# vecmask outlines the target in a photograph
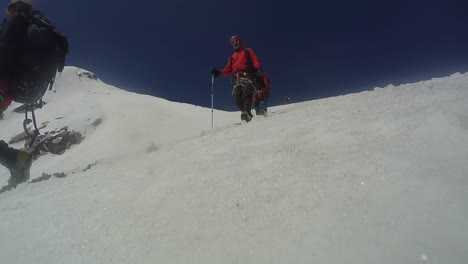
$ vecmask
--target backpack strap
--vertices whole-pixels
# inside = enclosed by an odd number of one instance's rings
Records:
[[[245,48],[244,51],[245,51],[246,65],[246,72],[250,73],[255,74],[254,71],[255,70],[253,65],[250,52],[250,48]]]
[[[254,80],[255,86],[257,89],[258,90],[262,89],[266,91],[270,90],[269,89],[269,79],[267,80],[268,82],[265,81],[266,76],[260,77],[256,76],[256,73],[253,65],[249,48],[245,48],[246,67],[246,71],[252,73],[253,77],[254,75]]]

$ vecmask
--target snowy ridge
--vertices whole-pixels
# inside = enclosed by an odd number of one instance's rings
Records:
[[[57,83],[57,93],[50,93],[44,100],[49,104],[37,111],[38,119],[50,121],[48,128],[68,126],[85,134],[85,140],[62,155],[41,157],[33,166],[32,174],[66,172],[69,176],[20,185],[14,190],[0,194],[0,248],[4,263],[292,263],[465,263],[468,258],[466,247],[468,240],[468,163],[468,73],[395,87],[391,86],[361,93],[271,108],[269,118],[257,117],[250,123],[236,126],[240,113],[215,111],[216,130],[211,132],[211,109],[126,92],[98,81],[76,77],[77,68],[68,67]],[[21,131],[22,115],[7,112],[7,120],[0,120],[2,140]],[[4,168],[0,168],[0,179],[6,182],[8,175]],[[91,125],[98,119],[102,121],[98,126]]]
[[[36,111],[38,123],[49,121],[46,131],[68,126],[70,130],[80,131],[87,139],[77,147],[77,151],[72,150],[81,163],[87,165],[103,158],[111,158],[115,156],[127,156],[131,153],[140,150],[203,133],[210,130],[211,118],[196,119],[196,115],[211,113],[211,109],[206,109],[181,103],[177,104],[163,99],[131,93],[106,84],[102,82],[78,76],[83,70],[73,67],[67,67],[56,83],[55,92],[49,92],[44,96],[44,100],[47,104],[44,108]],[[8,139],[22,131],[22,121],[25,115],[12,113],[12,109],[18,105],[13,105],[6,114],[6,120],[2,120],[2,124],[8,122],[8,131],[2,130],[1,135],[3,139]],[[217,110],[218,118],[223,118],[218,125],[229,122],[223,114],[230,115]],[[52,159],[45,162],[56,170],[65,170],[68,165],[57,168]],[[97,130],[95,124],[99,124]],[[21,147],[20,143],[15,147]],[[119,144],[123,142],[129,144]]]

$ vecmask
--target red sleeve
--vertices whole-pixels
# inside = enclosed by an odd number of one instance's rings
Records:
[[[223,76],[228,76],[232,71],[232,61],[231,56],[228,60],[228,61],[225,66],[224,69],[220,70],[220,75]]]
[[[253,69],[257,69],[261,68],[261,65],[256,55],[252,49],[251,48],[247,48],[248,52],[250,52],[250,55],[253,67],[255,68]]]
[[[0,112],[6,110],[11,103],[12,101],[11,93],[8,93],[9,87],[8,81],[4,80],[0,80]]]

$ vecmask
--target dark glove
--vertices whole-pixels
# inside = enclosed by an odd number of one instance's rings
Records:
[[[261,91],[258,91],[256,95],[258,99],[258,100],[262,100],[265,96],[265,94],[263,90],[259,90]]]
[[[213,75],[215,77],[219,76],[220,72],[219,70],[218,70],[214,67],[213,67],[210,72],[212,76]]]
[[[260,68],[258,68],[256,72],[256,77],[259,78],[263,78],[263,74],[264,76],[262,69]]]

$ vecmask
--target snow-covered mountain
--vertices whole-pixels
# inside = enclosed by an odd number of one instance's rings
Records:
[[[240,124],[239,112],[214,111],[215,130],[211,132],[211,109],[126,92],[84,75],[81,69],[68,66],[56,83],[55,92],[48,92],[43,100],[48,104],[36,111],[38,123],[48,122],[41,132],[67,127],[82,134],[85,139],[61,155],[44,154],[33,164],[30,181],[0,194],[0,263],[361,263],[467,263],[468,254],[468,74],[455,74],[449,77],[395,87],[391,86],[361,93],[271,108],[269,117],[255,117],[251,123]],[[0,122],[0,137],[6,141],[22,131],[23,115],[12,112],[13,105]],[[5,185],[9,176],[6,168],[0,167],[0,184]],[[61,173],[61,177],[38,180],[44,174]]]

